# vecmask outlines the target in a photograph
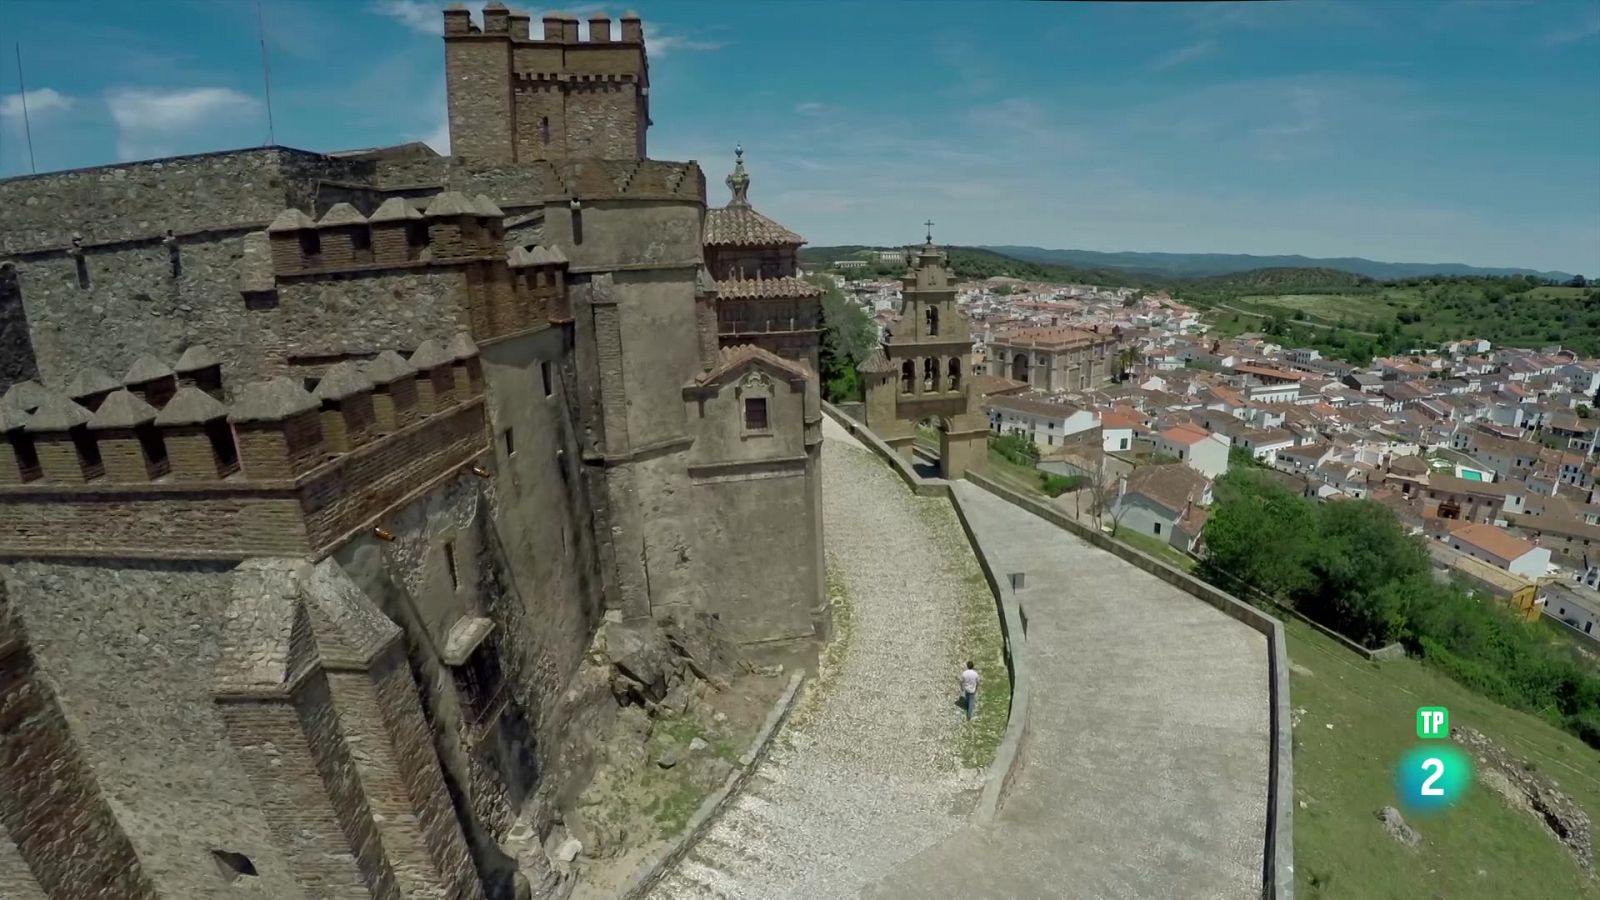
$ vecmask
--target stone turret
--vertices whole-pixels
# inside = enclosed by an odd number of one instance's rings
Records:
[[[167,364],[156,358],[147,354],[136,359],[123,378],[123,384],[149,404],[158,408],[164,407],[175,394],[178,388],[176,374]]]
[[[283,211],[269,224],[266,230],[269,238],[274,269],[280,273],[292,273],[321,266],[321,245],[315,222],[301,210],[291,208]]]
[[[379,433],[390,433],[405,427],[417,419],[418,415],[416,378],[417,370],[394,350],[385,350],[365,366],[364,373],[374,386],[373,401],[376,428]]]
[[[183,481],[213,481],[228,477],[239,470],[239,460],[232,433],[226,420],[227,410],[221,403],[197,387],[185,386],[161,409],[154,422],[162,429],[173,478]]]
[[[455,402],[455,380],[452,370],[452,358],[433,340],[425,340],[414,351],[408,362],[416,369],[418,409],[424,415],[431,415]]]
[[[334,452],[343,453],[363,445],[373,436],[375,422],[372,393],[373,385],[353,362],[346,361],[335,365],[326,372],[312,394],[321,403],[323,434],[328,447]]]
[[[223,390],[221,364],[215,355],[205,345],[195,344],[186,349],[173,368],[180,385],[187,385],[197,387],[219,401],[223,399]]]
[[[478,211],[471,200],[461,193],[454,191],[446,191],[437,195],[424,211],[424,215],[428,222],[429,240],[435,259],[458,257],[471,255],[480,249]]]
[[[107,478],[114,482],[137,483],[153,481],[169,474],[170,464],[164,437],[155,426],[157,410],[128,390],[120,389],[105,396],[88,424],[89,430],[95,434]]]
[[[342,202],[333,205],[317,223],[323,266],[330,268],[340,268],[372,262],[371,240],[367,220],[355,207],[348,203]]]
[[[122,388],[121,384],[96,367],[88,366],[78,371],[68,383],[65,390],[66,395],[91,411],[97,410],[100,404],[107,395]]]
[[[25,380],[13,384],[0,400],[0,404],[22,412],[31,412],[38,408],[50,394],[34,380]]]
[[[445,353],[450,357],[455,396],[461,400],[482,394],[484,381],[477,347],[466,332],[460,332],[454,336],[445,349]]]
[[[382,203],[368,220],[372,235],[371,239],[374,263],[399,263],[417,259],[427,244],[427,233],[423,215],[404,198],[394,197]]]
[[[86,427],[93,416],[89,411],[65,396],[52,393],[46,395],[43,401],[28,419],[25,428],[33,443],[43,478],[48,481],[63,483],[83,483],[100,477],[104,474],[103,465],[96,442]]]
[[[270,381],[247,384],[240,390],[229,416],[237,436],[245,474],[252,479],[292,478],[319,465],[328,455],[321,424],[321,404],[295,380],[284,376]]]
[[[41,476],[40,466],[32,438],[25,428],[32,415],[0,401],[0,486],[20,484],[36,480]]]

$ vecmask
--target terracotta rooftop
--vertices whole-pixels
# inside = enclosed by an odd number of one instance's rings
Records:
[[[819,297],[823,293],[821,289],[802,278],[791,276],[773,278],[735,278],[716,281],[717,292],[721,299],[789,299]]]
[[[1205,429],[1190,423],[1182,423],[1159,433],[1162,439],[1174,444],[1192,445],[1210,437],[1211,433]]]
[[[1503,529],[1493,525],[1473,523],[1461,525],[1451,529],[1451,538],[1510,562],[1537,548],[1535,544],[1512,535]]]
[[[986,406],[1038,415],[1056,417],[1065,419],[1081,411],[1081,407],[1073,404],[1042,399],[1036,396],[1006,395],[996,395],[985,399]]]
[[[1300,381],[1304,376],[1300,373],[1267,367],[1245,364],[1234,366],[1233,371],[1237,373],[1252,375],[1259,377],[1272,378],[1291,381]]]
[[[703,243],[708,246],[798,246],[806,242],[803,237],[747,206],[730,206],[720,209],[708,209],[706,215]]]

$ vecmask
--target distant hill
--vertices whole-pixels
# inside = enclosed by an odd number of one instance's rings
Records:
[[[1538,271],[1533,269],[1478,267],[1455,263],[1391,263],[1358,258],[1313,258],[1297,255],[1263,256],[1240,254],[1195,254],[1148,252],[1107,252],[1047,249],[1032,246],[990,245],[982,248],[1031,262],[1089,269],[1109,269],[1176,278],[1198,278],[1256,269],[1336,269],[1382,280],[1435,275],[1464,275],[1487,276],[1529,275],[1563,281],[1573,278],[1571,273]]]
[[[1153,287],[1164,279],[1146,277],[1138,273],[1110,268],[1092,268],[1040,262],[1012,257],[984,248],[951,246],[943,248],[949,253],[951,266],[958,276],[975,279],[1003,276],[1038,282],[1092,284],[1107,286]],[[875,248],[856,245],[803,247],[798,256],[803,266],[824,267],[837,260],[852,259],[867,259],[866,274],[884,277],[899,276],[906,267],[900,262],[880,262],[875,259],[878,252],[904,250],[896,247]]]
[[[1229,288],[1264,294],[1275,293],[1331,293],[1368,287],[1375,284],[1375,279],[1351,271],[1321,267],[1271,267],[1245,270],[1189,279],[1184,283],[1199,288]]]

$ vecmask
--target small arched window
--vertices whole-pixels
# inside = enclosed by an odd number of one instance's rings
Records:
[[[542,116],[540,120],[540,135],[543,145],[548,146],[551,140],[549,119],[548,116]]]
[[[926,334],[929,336],[934,336],[938,334],[939,324],[939,315],[937,306],[929,306],[926,311],[925,315],[926,325]]]
[[[951,358],[948,363],[947,372],[948,376],[947,381],[947,389],[952,392],[960,390],[961,378],[961,364],[959,358]]]
[[[932,392],[938,390],[939,370],[938,359],[930,357],[925,359],[923,365],[923,391]]]
[[[912,360],[908,359],[903,362],[901,369],[901,387],[902,393],[908,394],[914,392],[915,372],[915,366]]]

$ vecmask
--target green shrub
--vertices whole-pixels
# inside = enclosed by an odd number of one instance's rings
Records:
[[[1087,477],[1080,475],[1063,476],[1045,472],[1039,472],[1042,490],[1049,496],[1053,498],[1069,491],[1075,491],[1087,482]]]

